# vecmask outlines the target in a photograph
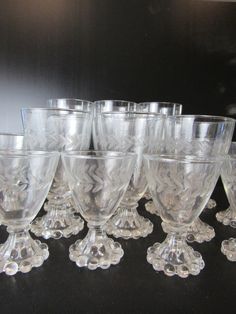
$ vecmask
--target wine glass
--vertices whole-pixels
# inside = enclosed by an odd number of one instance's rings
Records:
[[[187,277],[189,274],[196,275],[204,268],[204,262],[200,253],[193,250],[186,242],[186,233],[188,228],[199,215],[207,203],[219,177],[222,160],[219,158],[204,156],[203,157],[183,155],[145,155],[145,167],[147,179],[152,197],[162,219],[165,223],[168,234],[164,242],[155,244],[147,249],[147,260],[153,267],[157,271],[162,271],[169,276],[177,275],[183,278]]]
[[[166,118],[165,129],[165,153],[170,154],[184,154],[200,156],[218,156],[220,155],[225,156],[228,152],[231,142],[235,124],[235,120],[230,118],[213,116],[193,115],[182,115],[178,116],[170,116]],[[215,236],[215,232],[212,226],[209,225],[197,218],[189,228],[187,235],[187,240],[191,242],[195,241],[201,243],[205,241],[210,241]],[[164,231],[166,230],[165,223],[161,223]]]
[[[160,144],[163,130],[164,116],[156,114],[150,113],[124,112],[106,112],[101,114],[101,124],[98,129],[96,136],[97,141],[96,145],[104,150],[117,150],[125,152],[134,152],[137,156],[134,172],[132,176],[127,190],[121,202],[120,206],[114,215],[107,223],[105,227],[108,234],[111,234],[115,237],[121,237],[125,239],[134,238],[145,237],[153,231],[153,224],[147,219],[138,214],[137,209],[139,199],[143,196],[147,187],[147,182],[144,174],[143,153],[156,153],[160,148]]]
[[[151,102],[143,102],[138,104],[137,106],[140,112],[147,112],[163,114],[167,116],[174,115],[181,115],[182,113],[183,105],[178,103],[172,102],[166,102],[155,101]],[[151,198],[151,195],[148,188],[147,189],[144,195],[144,196],[148,201],[145,205],[146,210],[152,214],[154,214],[158,215],[158,210],[155,206]],[[163,136],[164,138],[164,133]]]
[[[53,150],[61,152],[65,150],[88,149],[90,144],[92,123],[91,114],[87,112],[64,109],[40,108],[24,108],[22,111],[23,122],[25,133],[25,141],[28,148],[33,149]],[[47,197],[48,201],[44,206],[47,212],[45,215],[34,220],[31,227],[31,231],[37,236],[41,236],[46,239],[51,238],[58,239],[62,237],[68,238],[72,235],[76,234],[83,229],[84,223],[80,216],[75,213],[71,203],[71,193],[69,189],[61,159],[60,158],[52,186]]]
[[[42,265],[44,260],[48,258],[49,254],[47,245],[37,240],[33,240],[28,232],[31,222],[37,214],[44,202],[52,182],[59,158],[58,153],[54,152],[24,151],[16,150],[12,151],[0,152],[0,219],[5,226],[6,224],[9,236],[6,242],[0,245],[0,272],[4,272],[8,275],[14,275],[19,271],[25,273],[30,271],[34,267],[38,267]]]
[[[222,171],[221,176],[225,191],[227,195],[228,200],[230,204],[229,208],[226,210],[218,212],[216,215],[217,220],[225,225],[229,225],[234,228],[236,228],[236,173],[236,142],[232,142],[229,151],[229,155],[226,160],[222,168]]]
[[[112,264],[118,264],[123,255],[123,251],[120,244],[107,237],[103,227],[106,222],[114,213],[128,186],[133,171],[135,160],[134,154],[115,152],[89,151],[80,152],[73,152],[63,153],[62,157],[74,201],[78,206],[80,213],[88,223],[89,230],[87,235],[84,239],[78,240],[70,247],[70,259],[75,262],[80,267],[87,267],[92,270],[99,267],[104,269],[108,268]]]

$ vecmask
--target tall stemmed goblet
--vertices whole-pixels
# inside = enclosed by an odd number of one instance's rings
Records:
[[[137,156],[134,172],[132,176],[127,190],[116,213],[114,215],[107,223],[105,227],[108,234],[111,234],[116,237],[121,237],[125,239],[134,238],[145,237],[154,230],[152,223],[147,219],[139,215],[136,209],[137,208],[139,199],[143,196],[147,187],[147,182],[144,174],[143,155],[145,153],[152,153],[159,152],[163,129],[164,116],[150,113],[112,112],[110,113],[103,113],[101,116],[101,124],[99,128],[100,133],[97,134],[98,144],[104,150],[117,150],[125,152],[134,152]]]
[[[74,244],[70,246],[70,259],[75,262],[80,267],[87,267],[92,270],[100,267],[104,269],[108,268],[112,264],[118,264],[123,255],[123,251],[120,244],[107,237],[103,227],[107,220],[112,216],[116,209],[126,190],[132,174],[135,161],[135,155],[131,154],[115,152],[88,151],[86,152],[71,152],[63,154],[63,160],[68,178],[69,185],[71,190],[74,201],[77,204],[81,214],[88,223],[89,230],[87,236],[81,240],[77,240]]]
[[[165,129],[165,152],[168,154],[178,154],[183,155],[185,154],[199,156],[218,156],[220,155],[225,156],[228,152],[231,142],[235,124],[235,120],[230,118],[213,116],[192,115],[184,115],[180,116],[170,116],[166,118]],[[201,221],[200,218],[196,218],[192,225],[188,228],[187,239],[190,242],[196,241],[200,243],[211,240],[215,235],[214,228]],[[168,232],[166,224],[162,222],[163,230]]]
[[[24,135],[22,134],[4,133],[0,133],[0,150],[22,150],[24,147]]]
[[[51,185],[58,161],[58,153],[54,152],[25,152],[18,150],[14,151],[0,152],[0,219],[5,226],[6,224],[9,236],[6,242],[0,246],[0,272],[4,272],[8,275],[13,275],[20,271],[24,273],[29,272],[34,267],[38,267],[42,265],[44,260],[48,258],[49,254],[47,245],[37,240],[33,240],[28,232],[30,224],[42,206]]]
[[[90,144],[91,134],[91,126],[92,122],[90,113],[63,109],[37,108],[22,109],[23,122],[25,133],[25,141],[27,146],[31,149],[55,150],[61,152],[65,150],[88,149]],[[75,214],[71,202],[71,193],[69,189],[61,159],[59,159],[58,167],[49,193],[47,197],[48,201],[43,207],[47,210],[47,214],[34,220],[31,227],[31,231],[37,236],[42,236],[46,239],[51,238],[58,239],[62,237],[67,238],[83,229],[84,222],[79,216]]]
[[[177,115],[181,115],[183,106],[182,104],[171,102],[162,102],[157,101],[153,102],[143,102],[138,104],[137,106],[141,112],[147,112],[163,114],[167,116]],[[158,215],[158,210],[155,206],[151,198],[151,195],[148,188],[147,187],[146,193],[145,191],[144,197],[149,200],[145,205],[146,210],[151,213],[154,214]],[[164,132],[163,135],[164,137]]]
[[[236,228],[236,142],[232,142],[229,151],[228,155],[226,159],[222,168],[222,171],[221,176],[224,187],[228,200],[230,204],[229,208],[226,210],[218,212],[216,215],[217,220],[225,225],[229,225],[234,228]]]
[[[204,262],[200,253],[193,250],[186,242],[186,233],[188,228],[199,215],[204,208],[214,188],[220,173],[221,159],[206,156],[202,157],[195,156],[159,155],[145,155],[145,166],[147,178],[151,194],[155,204],[159,210],[159,214],[167,226],[168,234],[163,243],[156,243],[151,247],[148,248],[147,255],[147,260],[153,267],[156,271],[162,271],[169,276],[177,275],[183,278],[187,277],[189,274],[196,275],[204,268]]]
[[[55,98],[53,99],[48,99],[47,102],[48,107],[53,108],[77,110],[81,111],[85,111],[90,112],[92,116],[94,112],[94,107],[93,102],[86,100],[70,98]],[[73,201],[72,197],[68,198],[68,205],[72,211],[77,212],[78,212],[78,210],[75,205]],[[91,133],[90,147],[93,146],[92,141],[92,135]],[[47,206],[43,209],[47,210]]]

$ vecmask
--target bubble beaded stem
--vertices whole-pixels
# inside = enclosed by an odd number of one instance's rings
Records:
[[[220,174],[221,159],[213,158],[205,156],[201,158],[196,156],[182,156],[168,155],[164,156],[152,155],[145,155],[145,159],[146,173],[150,190],[155,204],[159,210],[159,213],[167,228],[168,234],[163,243],[156,243],[147,250],[147,260],[153,267],[156,271],[162,271],[169,276],[177,275],[184,278],[190,274],[197,275],[204,266],[204,262],[200,254],[187,245],[186,240],[186,233],[188,228],[199,215],[208,201]]]
[[[136,209],[137,208],[139,199],[143,196],[147,187],[147,182],[144,174],[143,155],[145,153],[157,152],[160,147],[159,143],[160,143],[162,137],[164,117],[165,116],[151,113],[112,112],[110,113],[103,113],[101,116],[101,123],[97,137],[100,146],[105,150],[117,150],[125,152],[134,152],[137,156],[134,172],[132,176],[127,190],[121,202],[120,206],[112,218],[107,223],[105,227],[108,234],[111,234],[116,237],[121,237],[125,239],[144,237],[153,231],[153,224],[147,219],[139,215]]]
[[[197,115],[182,115],[178,116],[170,116],[166,118],[165,127],[165,153],[170,154],[181,155],[185,154],[189,155],[209,157],[220,156],[225,156],[229,149],[231,142],[235,123],[234,119],[224,117]],[[201,243],[205,241],[210,241],[215,235],[214,228],[201,221],[200,218],[196,218],[192,225],[188,228],[187,239],[190,243],[194,241]],[[162,223],[163,230],[168,232],[165,223]]]
[[[49,255],[48,249],[46,244],[42,244],[39,240],[33,240],[28,232],[30,224],[40,209],[46,197],[53,179],[58,161],[58,153],[40,152],[22,152],[18,150],[12,151],[0,152],[0,219],[3,224],[6,225],[9,236],[6,242],[0,246],[0,272],[4,272],[8,275],[14,275],[19,271],[25,273],[30,271],[34,267],[38,267],[42,265],[44,261]]]
[[[88,149],[90,144],[92,123],[91,114],[87,112],[62,109],[38,108],[24,109],[22,111],[23,122],[25,134],[25,141],[27,146],[31,149],[39,149],[51,151],[53,150],[61,152],[65,150]],[[52,186],[47,197],[48,201],[44,206],[47,212],[45,215],[34,220],[31,227],[31,231],[37,236],[41,236],[46,239],[51,238],[58,239],[62,237],[67,238],[83,229],[84,222],[74,211],[71,201],[71,193],[69,189],[61,159],[60,158]]]
[[[123,255],[123,251],[120,244],[107,237],[103,227],[106,222],[114,213],[127,188],[130,178],[132,174],[135,161],[135,156],[132,154],[113,152],[86,151],[88,152],[63,153],[63,160],[67,174],[69,184],[73,198],[79,209],[81,214],[88,223],[89,230],[87,236],[81,240],[77,240],[74,244],[70,246],[70,259],[75,262],[80,267],[87,267],[92,270],[99,267],[105,269],[109,267],[113,264],[118,264]]]

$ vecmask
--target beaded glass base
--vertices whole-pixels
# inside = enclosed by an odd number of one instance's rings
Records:
[[[166,238],[163,243],[156,243],[152,246],[148,248],[147,255],[147,261],[153,266],[154,270],[158,271],[162,271],[168,276],[178,275],[180,277],[185,278],[190,275],[198,275],[205,265],[200,253],[193,250],[194,249],[187,244],[184,237],[177,238],[175,234],[168,234]]]
[[[28,231],[22,231],[14,233],[14,231],[9,231],[9,236],[6,242],[0,246],[0,272],[4,272],[8,275],[14,275],[18,272],[26,273],[30,271],[33,267],[37,267],[41,266],[48,257],[49,256],[48,247],[45,243],[42,243],[38,240],[33,240],[30,235]]]
[[[55,205],[55,207],[51,207],[45,215],[41,217],[36,218],[32,223],[31,227],[31,231],[37,236],[41,236],[46,239],[50,238],[59,239],[62,237],[69,238],[70,236],[78,234],[82,230],[84,226],[84,221],[76,214],[67,209],[61,210],[63,209],[57,209]]]
[[[209,200],[206,206],[207,209],[212,209],[216,207],[217,205],[216,201],[213,199],[209,199]]]
[[[221,250],[224,255],[226,255],[227,259],[230,261],[236,262],[236,238],[231,238],[227,240],[224,240],[221,245]]]
[[[187,241],[191,243],[194,242],[202,243],[206,241],[211,241],[215,236],[215,232],[213,227],[207,224],[198,218],[197,218],[189,228],[187,232],[187,238],[186,236]]]
[[[125,239],[137,239],[141,237],[145,237],[153,231],[153,225],[150,220],[139,215],[136,208],[128,209],[122,208],[118,208],[116,214],[106,223],[105,228],[106,232],[111,235],[117,238],[121,237]]]
[[[124,253],[124,252],[119,243],[107,237],[106,233],[100,230],[90,229],[86,237],[82,240],[78,240],[70,246],[69,252],[70,252],[69,256],[71,260],[75,262],[78,267],[86,267],[91,270],[95,270],[97,268],[107,269],[112,265],[118,264]]]
[[[217,213],[216,214],[216,218],[217,220],[225,225],[228,225],[234,228],[236,228],[236,211],[231,209],[230,206],[227,210],[221,211]]]
[[[157,210],[156,206],[155,206],[153,201],[151,200],[150,200],[145,204],[145,208],[149,213],[154,214],[159,216],[158,210]]]

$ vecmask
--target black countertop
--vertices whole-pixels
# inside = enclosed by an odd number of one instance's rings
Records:
[[[68,255],[68,247],[79,238],[86,234],[86,229],[79,234],[68,239],[54,240],[44,240],[48,244],[50,251],[50,258],[39,268],[35,268],[27,274],[19,273],[12,277],[0,274],[0,313],[116,313],[179,313],[184,314],[220,313],[228,309],[234,314],[235,311],[236,271],[236,263],[229,262],[220,251],[220,245],[223,240],[236,235],[236,230],[222,225],[215,220],[215,212],[227,208],[228,204],[222,186],[218,184],[213,195],[219,205],[213,210],[204,210],[201,216],[203,220],[214,226],[217,235],[211,242],[200,244],[194,244],[193,247],[201,253],[205,262],[205,267],[197,277],[191,276],[185,279],[175,277],[168,277],[161,273],[156,273],[146,259],[147,248],[156,242],[162,241],[165,237],[160,225],[160,218],[145,212],[144,206],[145,200],[140,201],[139,212],[150,219],[154,224],[154,232],[146,238],[135,240],[119,240],[125,252],[124,256],[119,265],[111,267],[107,270],[97,270],[93,271],[83,268],[78,268],[75,263],[70,261]],[[1,241],[5,241],[7,235],[5,229],[1,226]]]

